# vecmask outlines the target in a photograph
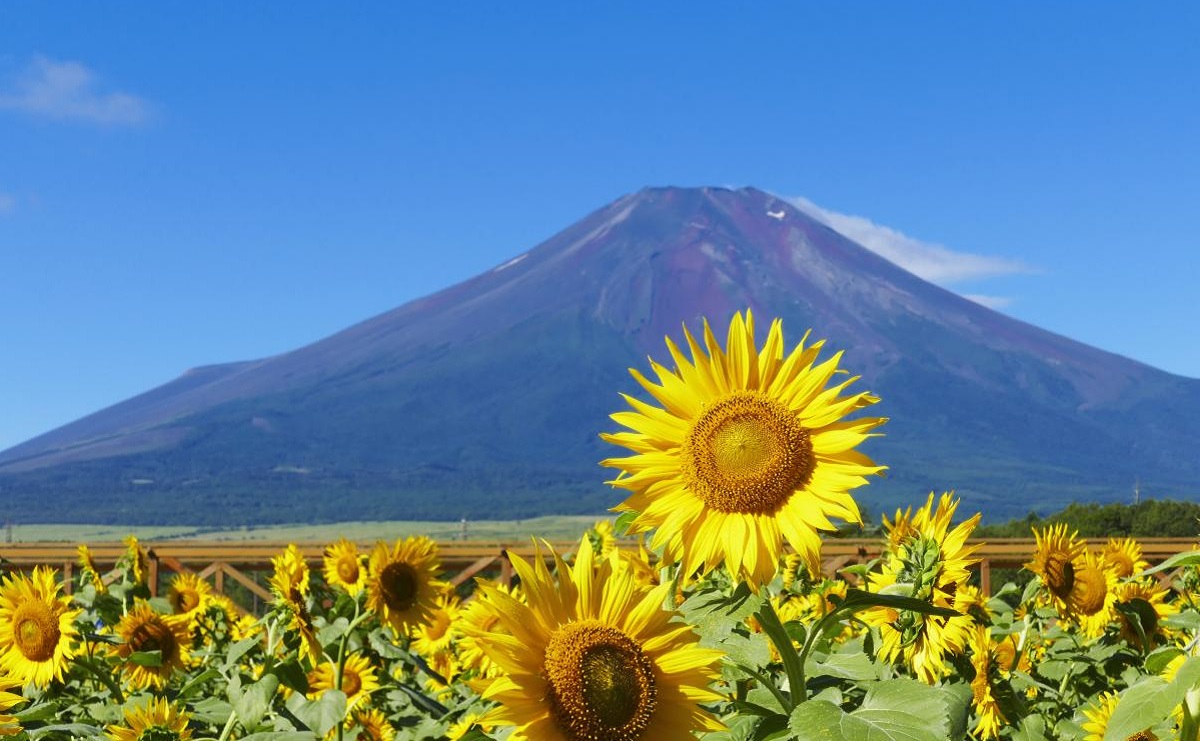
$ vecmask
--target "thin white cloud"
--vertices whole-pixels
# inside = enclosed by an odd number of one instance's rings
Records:
[[[864,217],[844,214],[825,209],[802,197],[786,199],[799,209],[833,229],[923,279],[940,284],[948,284],[977,279],[1032,272],[1030,267],[1019,261],[950,250],[944,246],[915,239],[889,227],[877,224]],[[995,308],[986,301],[1006,301],[996,297],[968,297]]]
[[[128,125],[142,123],[149,116],[150,106],[145,100],[127,92],[102,90],[94,73],[82,64],[71,61],[59,61],[38,55],[17,75],[12,85],[0,91],[0,108],[56,119],[72,119],[112,125]]]
[[[961,294],[963,297],[989,308],[996,310],[1002,309],[1010,306],[1014,300],[1010,297],[985,295],[981,294]]]
[[[11,214],[16,209],[16,198],[10,194],[6,193],[0,192],[0,216]]]

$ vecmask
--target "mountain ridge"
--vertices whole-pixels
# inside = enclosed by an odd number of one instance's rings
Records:
[[[636,391],[624,369],[666,356],[663,338],[707,316],[721,333],[735,310],[750,308],[763,318],[782,316],[789,344],[807,327],[847,354],[844,365],[882,395],[893,439],[872,444],[871,454],[889,464],[896,450],[906,459],[889,484],[867,487],[888,507],[902,487],[959,488],[999,514],[1023,514],[1021,502],[1004,503],[1006,489],[1037,492],[1036,506],[1063,499],[1052,492],[1061,483],[1073,494],[1112,498],[1136,479],[1160,482],[1177,495],[1198,466],[1185,461],[1187,445],[1200,440],[1200,429],[1186,417],[1200,410],[1200,383],[1051,333],[997,312],[916,277],[777,197],[759,190],[653,188],[622,196],[529,250],[480,274],[294,350],[258,360],[202,366],[158,387],[0,453],[0,492],[64,491],[97,500],[136,501],[151,491],[218,496],[239,517],[270,516],[269,509],[240,503],[238,492],[277,492],[298,486],[315,512],[333,512],[319,501],[322,490],[365,496],[374,512],[390,516],[389,501],[428,513],[426,499],[456,491],[504,490],[531,514],[540,507],[615,504],[596,462],[606,455],[595,434],[613,427],[605,416],[618,408],[617,391]],[[540,448],[564,442],[559,460],[541,460],[512,439]],[[476,517],[489,512],[470,495],[459,508]],[[1048,456],[1046,448],[1067,444],[1070,455]],[[522,415],[544,418],[542,428],[520,420]],[[549,407],[521,408],[524,397]],[[480,430],[480,419],[495,421],[494,429]]]

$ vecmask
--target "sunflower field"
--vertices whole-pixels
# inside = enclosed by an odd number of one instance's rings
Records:
[[[879,398],[848,388],[858,380],[840,369],[841,353],[824,358],[821,340],[786,348],[778,320],[759,347],[750,312],[734,316],[724,346],[705,325],[699,338],[684,330],[682,347],[668,339],[671,367],[652,362],[649,376],[631,371],[650,401],[626,395],[627,408],[611,417],[623,430],[603,435],[620,455],[603,461],[628,497],[564,554],[543,543],[530,561],[512,555],[513,581],[483,580],[456,588],[442,579],[436,543],[422,536],[376,545],[366,553],[345,539],[329,545],[318,570],[292,545],[274,557],[269,583],[273,599],[261,615],[248,614],[193,573],[175,576],[165,597],[150,597],[145,553],[134,538],[112,570],[101,573],[86,546],[79,546],[78,582],[69,596],[52,568],[9,573],[0,584],[0,735],[34,739],[90,738],[129,741],[359,739],[363,741],[426,739],[562,741],[814,739],[860,741],[1200,739],[1200,551],[1181,553],[1151,569],[1133,538],[1089,544],[1061,524],[1036,531],[1025,586],[1010,583],[987,595],[971,582],[977,546],[968,542],[980,516],[961,517],[953,494],[931,495],[883,519],[882,556],[832,573],[822,570],[821,539],[862,518],[852,492],[886,470],[857,449],[887,421],[867,414]]]

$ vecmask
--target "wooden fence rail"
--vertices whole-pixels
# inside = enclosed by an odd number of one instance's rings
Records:
[[[209,581],[217,593],[231,595],[241,591],[242,607],[253,612],[272,597],[265,584],[272,568],[271,559],[287,547],[286,542],[212,541],[163,541],[142,543],[147,555],[147,581],[152,597],[164,592],[172,574],[194,573]],[[479,575],[488,575],[507,583],[514,575],[507,554],[514,553],[528,560],[536,556],[531,543],[453,541],[439,544],[439,554],[445,579],[458,586]],[[68,543],[13,543],[0,545],[4,570],[29,570],[40,564],[60,569],[65,587],[70,592],[77,568],[76,545]],[[1031,558],[1036,543],[1032,538],[971,541],[980,544],[976,569],[982,591],[991,594],[993,569],[1018,569]],[[878,538],[826,540],[823,545],[824,570],[828,575],[854,563],[863,563],[880,555],[882,543]],[[1140,538],[1144,558],[1153,564],[1179,552],[1193,549],[1197,541],[1172,538]],[[123,543],[88,544],[100,570],[106,571],[127,551]],[[299,549],[312,566],[319,569],[326,543],[297,543]],[[553,544],[560,553],[573,549],[578,542]],[[360,543],[360,552],[369,553],[373,543]]]

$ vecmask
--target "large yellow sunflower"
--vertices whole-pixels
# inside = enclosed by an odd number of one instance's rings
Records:
[[[412,646],[418,654],[428,659],[439,653],[447,651],[457,636],[456,624],[461,607],[458,598],[451,592],[444,592],[437,597],[435,608],[432,610],[430,620],[417,628]]]
[[[342,537],[337,542],[326,547],[323,560],[325,583],[342,590],[351,596],[357,595],[367,584],[367,573],[363,557],[358,551],[356,544]]]
[[[112,647],[111,654],[123,660],[120,666],[122,672],[126,675],[131,686],[138,689],[163,689],[174,671],[183,668],[189,660],[189,648],[191,640],[188,617],[183,615],[163,615],[157,612],[146,602],[139,599],[121,619],[114,629],[124,642]],[[159,651],[161,658],[159,665],[152,666],[129,660],[133,653]]]
[[[1113,567],[1117,577],[1121,579],[1129,577],[1146,569],[1150,565],[1142,556],[1141,546],[1136,539],[1128,537],[1119,539],[1110,537],[1105,546],[1102,553],[1104,561]]]
[[[658,384],[631,370],[631,374],[663,407],[624,397],[633,410],[611,415],[614,421],[632,431],[601,435],[605,440],[632,450],[633,456],[607,459],[601,464],[621,470],[612,484],[634,492],[614,510],[638,512],[632,532],[655,531],[650,548],[662,548],[665,562],[681,562],[686,574],[711,570],[723,561],[733,577],[757,587],[774,577],[784,539],[803,556],[811,572],[820,573],[820,531],[835,530],[829,516],[860,523],[860,512],[849,491],[885,469],[853,449],[886,420],[872,416],[849,421],[843,418],[878,401],[871,393],[840,395],[857,377],[826,387],[838,370],[841,353],[818,365],[817,360],[823,341],[806,346],[804,341],[785,354],[781,321],[774,321],[761,351],[755,347],[753,316],[747,311],[732,318],[724,351],[704,322],[704,341],[707,353],[685,328],[684,335],[692,357],[690,362],[669,338],[666,343],[677,368],[672,371],[652,361]]]
[[[617,559],[605,559],[597,569],[590,540],[583,538],[573,568],[552,552],[558,576],[553,578],[540,554],[531,565],[515,555],[512,560],[527,595],[528,606],[485,584],[481,587],[503,630],[476,634],[481,646],[505,673],[488,685],[483,697],[501,703],[479,721],[517,727],[514,735],[541,741],[582,741],[586,739],[651,739],[658,741],[693,739],[693,731],[721,729],[720,723],[696,704],[720,699],[706,687],[715,676],[720,652],[700,647],[691,627],[672,622],[673,613],[661,609],[673,587],[669,583],[652,588],[640,587]]]
[[[368,659],[360,654],[352,654],[347,656],[343,671],[340,689],[346,696],[348,708],[353,708],[361,703],[365,704],[370,702],[370,694],[380,688],[375,668]],[[336,668],[332,662],[326,662],[308,674],[309,698],[314,699],[335,686],[334,677]]]
[[[1074,561],[1074,577],[1071,591],[1068,597],[1068,604],[1071,615],[1079,624],[1084,635],[1089,638],[1098,638],[1116,618],[1117,612],[1115,608],[1117,581],[1115,572],[1099,554],[1086,550]]]
[[[1148,576],[1138,580],[1125,582],[1117,585],[1115,592],[1116,602],[1136,611],[1142,632],[1150,646],[1143,646],[1141,636],[1129,616],[1120,610],[1116,611],[1120,621],[1122,637],[1132,645],[1142,650],[1149,650],[1165,640],[1168,634],[1162,623],[1165,619],[1179,612],[1177,605],[1164,601],[1170,591],[1160,587],[1156,581]],[[1144,606],[1137,605],[1133,600],[1141,600],[1145,602]]]
[[[0,587],[0,664],[9,676],[45,688],[54,680],[61,679],[74,654],[71,642],[79,636],[73,624],[81,609],[70,609],[71,598],[61,594],[53,569],[39,566],[29,575],[15,573],[8,576]]]
[[[1075,585],[1075,562],[1086,549],[1086,542],[1078,539],[1076,532],[1067,533],[1067,525],[1061,523],[1041,531],[1034,529],[1036,543],[1033,560],[1024,566],[1040,577],[1049,595],[1050,600],[1062,615],[1070,615],[1069,599]]]
[[[934,509],[934,496],[931,492],[925,505],[912,516],[909,535],[884,555],[882,570],[867,575],[871,591],[894,591],[901,587],[906,595],[929,602],[932,606],[952,609],[964,614],[949,617],[883,608],[872,609],[864,614],[865,621],[879,628],[881,639],[880,656],[891,663],[902,658],[918,679],[932,685],[949,671],[946,661],[947,654],[961,654],[966,647],[973,619],[965,613],[973,598],[969,592],[960,592],[959,587],[968,583],[970,566],[979,560],[972,557],[978,546],[966,546],[966,540],[980,519],[979,513],[950,530],[951,521],[958,505],[950,493],[944,493]]]
[[[135,706],[126,710],[124,714],[125,725],[107,725],[107,735],[114,741],[186,741],[192,737],[191,730],[187,728],[189,717],[184,710],[171,704],[167,699],[150,697],[145,706]]]
[[[971,629],[969,641],[972,665],[975,671],[975,675],[971,683],[974,709],[977,717],[975,731],[980,740],[996,739],[1005,720],[992,686],[995,672],[999,669],[996,664],[993,645],[987,625],[976,624]]]
[[[292,617],[289,627],[297,631],[300,638],[299,654],[303,658],[307,657],[312,666],[317,666],[322,662],[323,652],[317,637],[313,620],[308,608],[307,598],[310,588],[310,571],[304,556],[295,544],[289,544],[283,552],[272,559],[273,573],[269,581],[276,598],[276,605],[286,610]]]
[[[168,600],[172,606],[174,613],[180,615],[186,615],[189,619],[193,619],[208,606],[212,592],[211,586],[197,575],[193,573],[178,574],[173,578],[168,591]]]
[[[435,578],[439,568],[436,543],[425,536],[412,536],[402,541],[398,541],[390,548],[383,542],[377,543],[370,556],[366,608],[375,611],[381,623],[389,624],[397,635],[404,635],[414,628],[431,620],[438,596],[447,588],[447,584]]]

